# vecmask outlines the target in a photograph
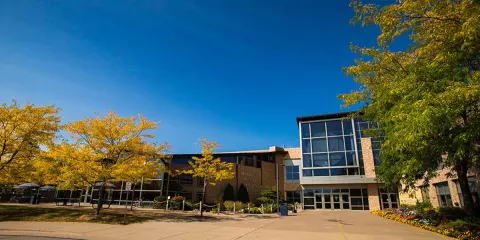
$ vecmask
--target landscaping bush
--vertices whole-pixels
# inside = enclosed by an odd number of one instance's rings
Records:
[[[200,203],[195,203],[191,201],[187,200],[186,202],[185,200],[185,210],[199,210],[200,206]]]
[[[241,184],[238,190],[237,195],[237,200],[242,202],[244,203],[248,203],[249,201],[249,196],[247,188],[242,184]]]
[[[158,196],[154,198],[153,207],[155,209],[165,209],[166,205],[166,197],[162,196]]]
[[[234,201],[235,199],[234,193],[234,189],[232,185],[229,183],[228,183],[225,188],[224,190],[223,197],[223,201]]]
[[[452,221],[446,224],[446,227],[453,229],[457,231],[463,232],[472,229],[474,229],[478,226],[475,226],[475,225],[463,220],[458,219],[454,221]]]
[[[438,210],[438,212],[442,218],[452,221],[459,219],[464,219],[467,215],[463,208],[457,207],[440,207]]]
[[[229,211],[233,211],[234,206],[235,202],[233,201],[225,201],[223,204],[226,210]]]
[[[262,210],[256,207],[252,207],[254,208],[250,208],[250,214],[259,214],[263,213],[260,211]],[[244,212],[248,213],[248,209],[247,211]]]
[[[433,209],[433,207],[431,203],[432,202],[420,202],[418,200],[415,206],[416,211],[420,213],[424,213],[425,211],[429,209]]]
[[[235,210],[238,211],[239,211],[245,208],[246,206],[246,204],[245,204],[240,201],[236,201],[235,204]]]
[[[175,197],[171,198],[171,201],[178,202],[183,202],[184,201],[184,197],[182,196],[173,196]]]

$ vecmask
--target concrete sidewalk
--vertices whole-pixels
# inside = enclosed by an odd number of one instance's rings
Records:
[[[140,239],[144,240],[155,239],[193,239],[197,240],[210,239],[334,239],[427,239],[446,239],[446,237],[407,225],[373,216],[369,212],[346,211],[308,211],[295,216],[291,216],[269,219],[250,219],[239,221],[205,222],[150,222],[125,226],[87,223],[57,223],[35,222],[0,222],[0,239],[32,239],[31,236],[44,237],[56,237],[72,239]]]

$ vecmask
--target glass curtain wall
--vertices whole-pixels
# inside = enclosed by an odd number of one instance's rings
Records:
[[[305,123],[301,123],[301,128],[302,142],[301,142],[303,165],[302,173],[303,177],[319,176],[331,176],[354,175],[359,175],[359,163],[357,159],[355,134],[353,128],[352,120],[327,120]]]
[[[304,209],[314,209],[337,210],[369,210],[369,206],[367,190],[366,188],[353,189],[341,188],[343,189],[320,188],[314,189],[305,189],[303,193]]]

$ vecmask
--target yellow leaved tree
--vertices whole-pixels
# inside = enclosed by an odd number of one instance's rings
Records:
[[[56,139],[56,135],[60,127],[60,116],[58,115],[59,109],[52,106],[37,106],[28,103],[23,106],[18,105],[14,100],[11,105],[2,104],[0,108],[0,184],[7,185],[12,185],[30,180],[30,173],[34,168],[34,161],[38,158],[42,151],[42,147],[51,144]]]
[[[219,147],[219,144],[216,142],[210,141],[204,138],[200,141],[199,145],[202,149],[201,153],[201,157],[192,157],[192,161],[189,161],[190,169],[176,171],[177,174],[190,174],[194,177],[203,179],[203,188],[202,205],[205,201],[205,199],[207,192],[207,185],[215,186],[217,182],[234,178],[236,173],[233,171],[234,165],[233,163],[222,162],[220,158],[216,158],[213,156],[215,149]],[[203,216],[203,208],[201,205],[201,216]]]
[[[159,144],[149,142],[154,136],[146,132],[159,128],[157,123],[149,120],[142,116],[134,117],[121,117],[112,112],[103,117],[98,115],[94,118],[86,118],[76,122],[66,124],[63,129],[70,134],[69,138],[51,148],[48,157],[53,162],[50,166],[58,166],[59,188],[70,189],[77,187],[92,186],[99,186],[99,197],[95,214],[98,218],[101,211],[106,187],[112,182],[123,181],[136,181],[142,178],[154,178],[165,168],[160,160],[167,157],[166,152],[169,147],[167,143]]]

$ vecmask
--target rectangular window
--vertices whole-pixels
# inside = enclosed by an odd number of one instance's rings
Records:
[[[286,191],[286,200],[287,202],[292,204],[296,202],[301,202],[300,195],[301,195],[299,191]]]
[[[344,141],[343,137],[329,137],[328,140],[328,149],[330,152],[339,151],[344,151],[345,149]]]
[[[286,180],[299,180],[299,166],[286,166]]]
[[[440,206],[453,206],[452,200],[449,187],[448,182],[444,182],[436,184],[435,185],[436,188],[438,201]]]
[[[312,137],[324,137],[326,136],[325,123],[323,122],[315,122],[310,124],[312,133]]]
[[[313,154],[313,167],[327,167],[329,166],[328,161],[328,154],[324,153],[320,154]]]
[[[335,120],[333,121],[327,121],[327,135],[330,136],[336,136],[343,135],[342,126],[342,122],[339,120]]]
[[[324,138],[314,138],[316,139],[312,139],[312,152],[327,152],[327,146],[326,139]],[[330,145],[330,142],[329,143]]]
[[[302,134],[302,138],[309,138],[310,136],[310,125],[307,123],[302,123],[301,126]]]

